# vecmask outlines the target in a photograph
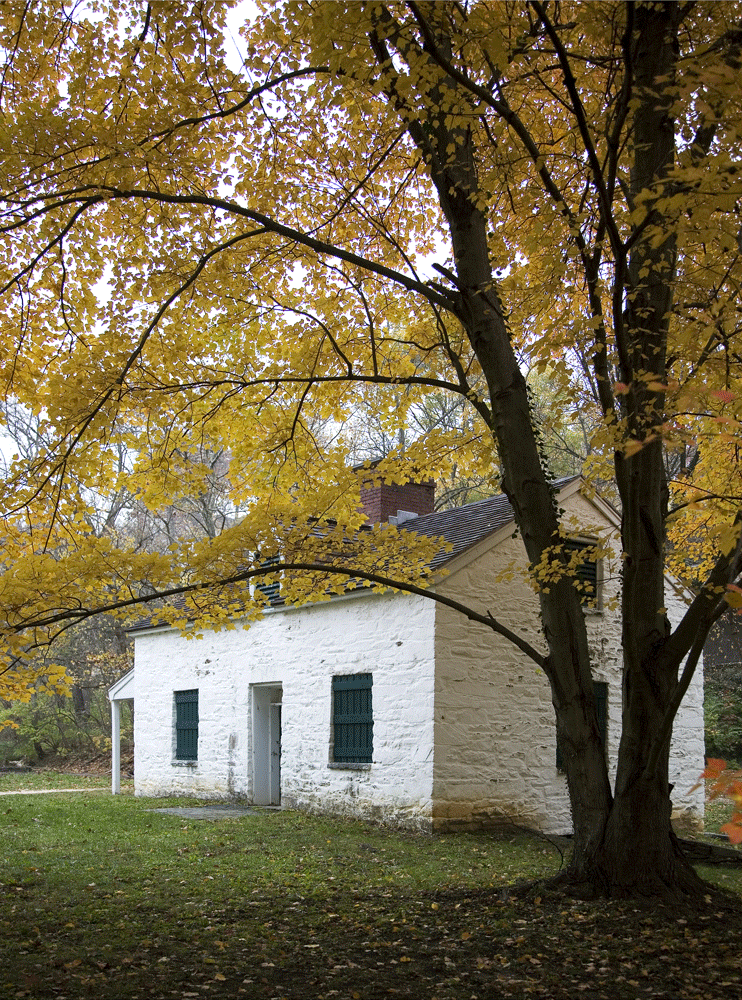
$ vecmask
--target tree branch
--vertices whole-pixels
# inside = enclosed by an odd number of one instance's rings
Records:
[[[605,228],[608,233],[615,258],[623,256],[622,242],[612,214],[612,197],[607,189],[578,88],[565,47],[546,11],[545,6],[537,0],[530,0],[530,4],[536,12],[555,48],[562,72],[562,76],[571,101],[573,114],[579,130],[587,157],[594,186],[598,194],[598,199]]]
[[[722,607],[719,611],[719,594],[726,592],[727,585],[738,576],[742,566],[742,509],[735,516],[734,524],[739,533],[735,548],[730,554],[720,556],[699,593],[691,603],[681,621],[667,640],[660,655],[664,659],[680,662],[690,650],[699,635],[705,636],[713,623],[726,609]]]
[[[89,608],[68,609],[13,626],[8,631],[18,634],[30,628],[49,628],[55,625],[62,625],[57,634],[88,618],[104,613],[109,613],[147,605],[160,601],[229,586],[282,571],[315,572],[363,580],[385,588],[428,598],[461,614],[469,620],[483,625],[512,643],[541,668],[546,667],[547,657],[516,633],[502,624],[489,613],[483,614],[458,601],[417,585],[401,581],[376,573],[322,563],[295,561],[279,561],[209,583],[199,582],[105,604],[93,609]]]
[[[319,254],[339,259],[387,279],[411,292],[415,292],[441,308],[455,313],[457,304],[453,299],[433,290],[429,285],[362,256],[317,239],[291,227],[285,225],[261,213],[223,198],[204,195],[178,195],[135,188],[127,189],[101,185],[97,190],[104,192],[114,199],[138,199],[185,206],[200,205],[224,211],[228,214],[249,219],[270,232],[313,250]]]

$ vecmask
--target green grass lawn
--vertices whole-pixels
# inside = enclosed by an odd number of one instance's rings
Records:
[[[183,800],[147,800],[98,792],[0,797],[0,925],[0,997],[61,998],[227,997],[308,998],[422,997],[440,1000],[522,996],[603,998],[733,996],[731,962],[738,962],[742,932],[726,913],[679,914],[614,903],[589,904],[539,898],[510,902],[502,890],[512,882],[556,873],[562,858],[548,841],[516,832],[435,837],[401,834],[363,823],[334,821],[290,812],[265,811],[235,819],[195,820],[151,811]],[[738,890],[742,889],[738,870],[703,872]],[[713,968],[692,964],[697,948],[713,949]],[[695,970],[703,973],[704,993],[696,993]]]
[[[0,772],[0,793],[26,790],[30,791],[69,788],[91,789],[98,788],[111,790],[111,774],[82,774],[74,772],[68,772],[41,770]],[[122,781],[122,792],[133,791],[133,779]]]

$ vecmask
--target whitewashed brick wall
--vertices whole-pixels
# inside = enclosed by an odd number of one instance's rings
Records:
[[[365,595],[293,610],[274,610],[250,628],[204,634],[202,639],[188,639],[170,631],[141,633],[136,640],[135,785],[137,795],[187,794],[208,797],[252,797],[252,764],[249,734],[250,684],[268,684],[282,687],[281,790],[283,805],[357,816],[368,816],[410,827],[429,827],[433,774],[433,604],[428,599],[403,595]],[[373,673],[373,763],[362,770],[330,766],[331,679],[334,674]],[[199,688],[199,760],[193,764],[174,763],[173,691]]]
[[[672,793],[673,817],[692,828],[702,828],[703,823],[705,794],[703,786],[691,791],[705,765],[704,706],[703,663],[701,659],[674,722],[670,761],[670,780],[674,785]],[[666,604],[670,623],[676,625],[687,608],[689,594],[675,582],[666,581]]]

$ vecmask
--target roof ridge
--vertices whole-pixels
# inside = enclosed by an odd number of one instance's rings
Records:
[[[459,555],[481,540],[516,520],[514,510],[506,494],[501,492],[471,503],[421,516],[404,522],[400,528],[431,536],[440,536],[453,547],[449,550],[439,552],[431,562],[431,569],[435,569]],[[552,481],[551,487],[558,492],[576,480],[582,479],[578,474]]]
[[[432,512],[431,514],[419,515],[416,520],[447,514],[454,514],[477,506],[491,503],[497,501],[510,503],[506,493],[499,492],[465,504]],[[567,485],[574,481],[582,478],[580,474],[576,474],[568,476],[561,477],[550,482],[550,486],[554,489],[561,490]],[[405,522],[408,526],[412,526],[412,520]]]

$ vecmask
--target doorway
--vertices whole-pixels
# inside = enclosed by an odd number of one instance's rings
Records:
[[[252,735],[253,793],[252,797],[254,804],[278,806],[281,800],[281,714],[282,686],[275,684],[251,686],[252,697],[251,704],[252,723],[251,728]]]

